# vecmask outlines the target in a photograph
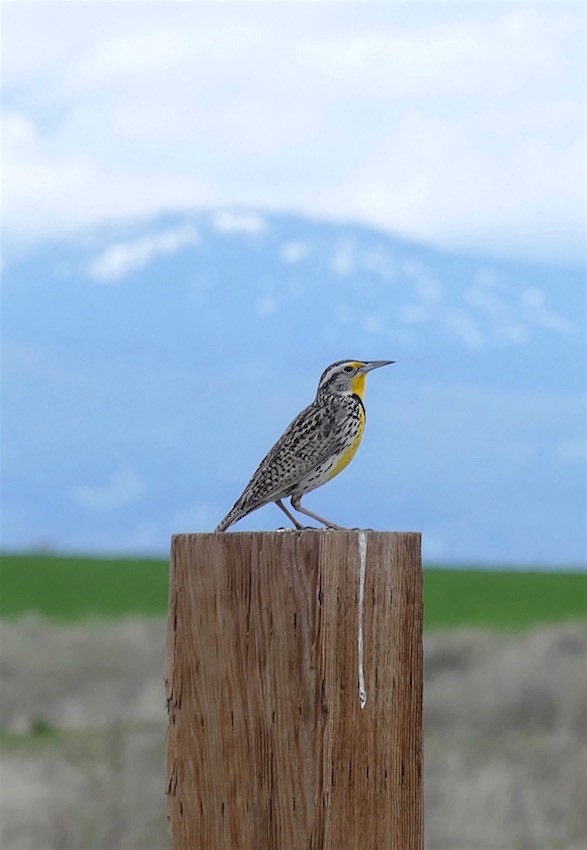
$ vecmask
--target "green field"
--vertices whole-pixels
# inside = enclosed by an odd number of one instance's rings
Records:
[[[168,584],[168,567],[165,561],[142,559],[112,559],[0,554],[0,616],[11,617],[34,613],[62,621],[73,621],[88,618],[109,618],[130,615],[164,615],[166,611]],[[587,618],[587,573],[573,572],[519,571],[427,568],[425,572],[425,624],[427,628],[451,628],[455,626],[471,626],[516,629],[542,624]]]

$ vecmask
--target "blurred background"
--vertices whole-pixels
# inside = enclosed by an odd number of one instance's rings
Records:
[[[586,649],[585,191],[585,8],[581,3],[171,2],[72,2],[7,2],[3,14],[2,519],[2,703],[0,715],[1,811],[6,849],[164,848],[162,663],[168,543],[173,532],[211,530],[229,509],[257,464],[294,415],[312,399],[321,370],[337,358],[394,359],[397,365],[370,376],[366,399],[369,422],[360,452],[345,473],[306,499],[309,508],[349,526],[422,531],[426,572],[426,735],[428,850],[577,850],[585,845]],[[269,505],[240,522],[239,529],[271,529],[283,523],[279,509]]]

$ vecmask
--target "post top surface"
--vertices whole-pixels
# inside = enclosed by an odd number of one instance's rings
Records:
[[[317,528],[310,527],[302,529],[282,529],[251,531],[195,532],[177,532],[172,535],[172,539],[197,538],[207,538],[228,539],[232,537],[244,538],[284,536],[293,538],[308,535],[316,535],[337,537],[347,535],[356,536],[360,534],[410,537],[421,537],[421,531],[392,531],[386,530],[353,528],[341,529]]]

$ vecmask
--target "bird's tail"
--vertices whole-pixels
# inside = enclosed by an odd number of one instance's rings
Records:
[[[239,507],[237,503],[225,517],[221,521],[215,529],[215,532],[221,532],[225,531],[234,523],[244,516],[248,512]]]

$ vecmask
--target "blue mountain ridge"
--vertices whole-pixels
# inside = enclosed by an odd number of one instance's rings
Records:
[[[255,466],[294,415],[312,399],[320,372],[331,361],[345,357],[395,359],[397,364],[370,376],[367,391],[368,426],[360,453],[343,475],[306,498],[308,506],[344,525],[423,530],[425,556],[434,560],[554,565],[583,563],[585,554],[584,425],[584,270],[525,265],[451,254],[364,227],[247,211],[207,211],[112,225],[30,247],[9,246],[3,278],[3,516],[1,545],[5,548],[49,547],[62,550],[157,553],[165,551],[172,531],[210,530],[236,499]],[[242,521],[238,529],[269,528],[283,524],[279,510],[269,505]]]

